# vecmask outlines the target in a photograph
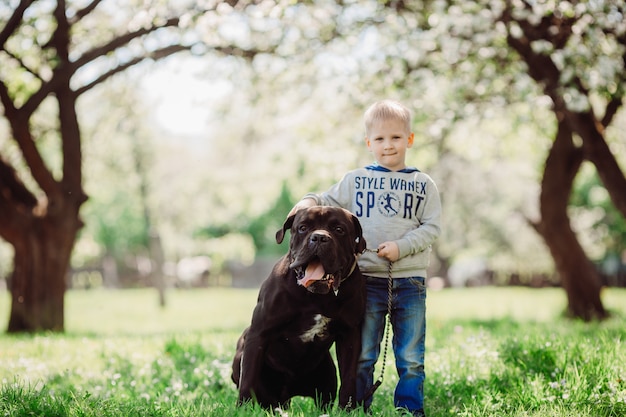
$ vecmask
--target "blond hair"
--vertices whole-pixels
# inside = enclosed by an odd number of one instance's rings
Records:
[[[366,111],[364,115],[364,119],[366,134],[368,137],[371,127],[377,122],[383,120],[394,119],[405,123],[406,127],[407,133],[411,132],[411,117],[412,119],[411,111],[404,105],[397,101],[387,99],[387,100],[378,101],[370,106]]]

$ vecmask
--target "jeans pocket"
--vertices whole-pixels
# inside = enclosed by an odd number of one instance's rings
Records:
[[[418,296],[420,300],[422,300],[426,299],[426,291],[425,278],[423,277],[411,277],[410,279],[409,277],[409,281],[418,291]]]

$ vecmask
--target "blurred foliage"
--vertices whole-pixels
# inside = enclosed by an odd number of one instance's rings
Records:
[[[199,229],[195,235],[196,237],[213,238],[219,238],[232,233],[244,233],[251,236],[256,252],[256,256],[279,256],[284,254],[288,249],[288,240],[283,241],[281,244],[276,244],[275,237],[276,232],[280,229],[287,215],[296,202],[290,193],[286,182],[283,182],[283,186],[278,197],[273,205],[268,210],[253,218],[243,220],[239,223],[220,224],[212,225]]]
[[[292,197],[289,191],[287,184],[283,183],[280,194],[275,203],[270,209],[252,220],[249,224],[247,230],[252,237],[259,255],[281,255],[287,252],[289,239],[285,239],[279,246],[275,240],[276,232],[281,228],[289,212],[296,202]]]
[[[408,163],[430,174],[439,186],[444,207],[444,230],[437,247],[439,255],[451,261],[467,258],[488,259],[491,269],[528,272],[552,270],[551,256],[527,221],[537,216],[538,181],[555,128],[548,101],[527,74],[527,69],[507,47],[503,25],[493,24],[502,3],[454,1],[398,2],[392,12],[388,2],[254,2],[221,2],[200,17],[186,16],[187,38],[203,41],[206,47],[118,75],[79,99],[79,113],[83,137],[85,188],[90,198],[81,211],[86,225],[75,248],[74,265],[97,260],[107,250],[123,256],[143,249],[146,230],[146,207],[162,237],[167,260],[208,253],[218,265],[231,258],[248,262],[257,255],[285,253],[285,245],[275,245],[274,235],[290,208],[305,192],[327,190],[345,171],[372,162],[363,141],[362,111],[372,102],[385,96],[401,100],[414,110],[415,147],[408,153]],[[581,19],[576,42],[560,52],[563,64],[588,81],[600,100],[623,86],[614,84],[620,68],[619,49],[613,42],[602,42],[601,27],[615,21],[622,9],[610,2],[579,3],[575,11],[567,1],[535,3],[537,16],[557,9],[560,13],[579,13],[591,19]],[[581,236],[593,236],[585,246],[596,259],[624,249],[624,219],[613,208],[594,175],[582,172],[572,199],[572,211]],[[103,39],[120,28],[137,27],[168,9],[190,7],[189,2],[156,2],[147,8],[145,2],[133,1],[117,8],[104,7],[76,30],[77,49],[85,50],[93,34]],[[38,147],[45,147],[47,162],[57,173],[61,166],[53,151],[50,121],[44,106],[40,114]],[[606,132],[616,155],[626,164],[623,134],[626,121],[620,116]],[[228,45],[267,51],[250,58],[226,56],[220,51]],[[0,126],[0,151],[27,175]],[[133,143],[148,153],[141,173],[133,159]],[[147,202],[140,200],[141,175],[149,178]],[[24,41],[36,34],[43,21],[29,29]],[[11,89],[27,88],[31,79],[24,79]],[[2,67],[3,74],[17,69]]]

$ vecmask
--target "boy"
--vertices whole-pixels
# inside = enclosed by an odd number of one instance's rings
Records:
[[[359,259],[358,264],[366,280],[367,295],[366,310],[362,332],[362,348],[357,375],[357,401],[368,411],[372,398],[365,398],[373,383],[374,366],[380,353],[380,346],[385,324],[388,300],[389,262],[393,262],[392,312],[393,346],[399,380],[394,392],[394,406],[417,416],[425,416],[423,401],[425,334],[425,303],[426,293],[425,280],[431,247],[440,234],[441,205],[437,187],[429,176],[405,164],[406,150],[413,146],[414,134],[411,130],[411,113],[405,106],[393,100],[384,100],[371,105],[364,115],[367,148],[373,153],[376,163],[347,173],[342,180],[322,194],[308,194],[292,209],[292,213],[301,208],[317,205],[331,205],[345,208],[356,215],[362,224],[365,241],[375,251],[366,251]]]

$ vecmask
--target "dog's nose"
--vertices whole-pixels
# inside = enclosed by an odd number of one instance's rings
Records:
[[[309,239],[310,243],[324,243],[329,241],[330,239],[329,235],[327,233],[319,232],[313,232],[310,237]]]

